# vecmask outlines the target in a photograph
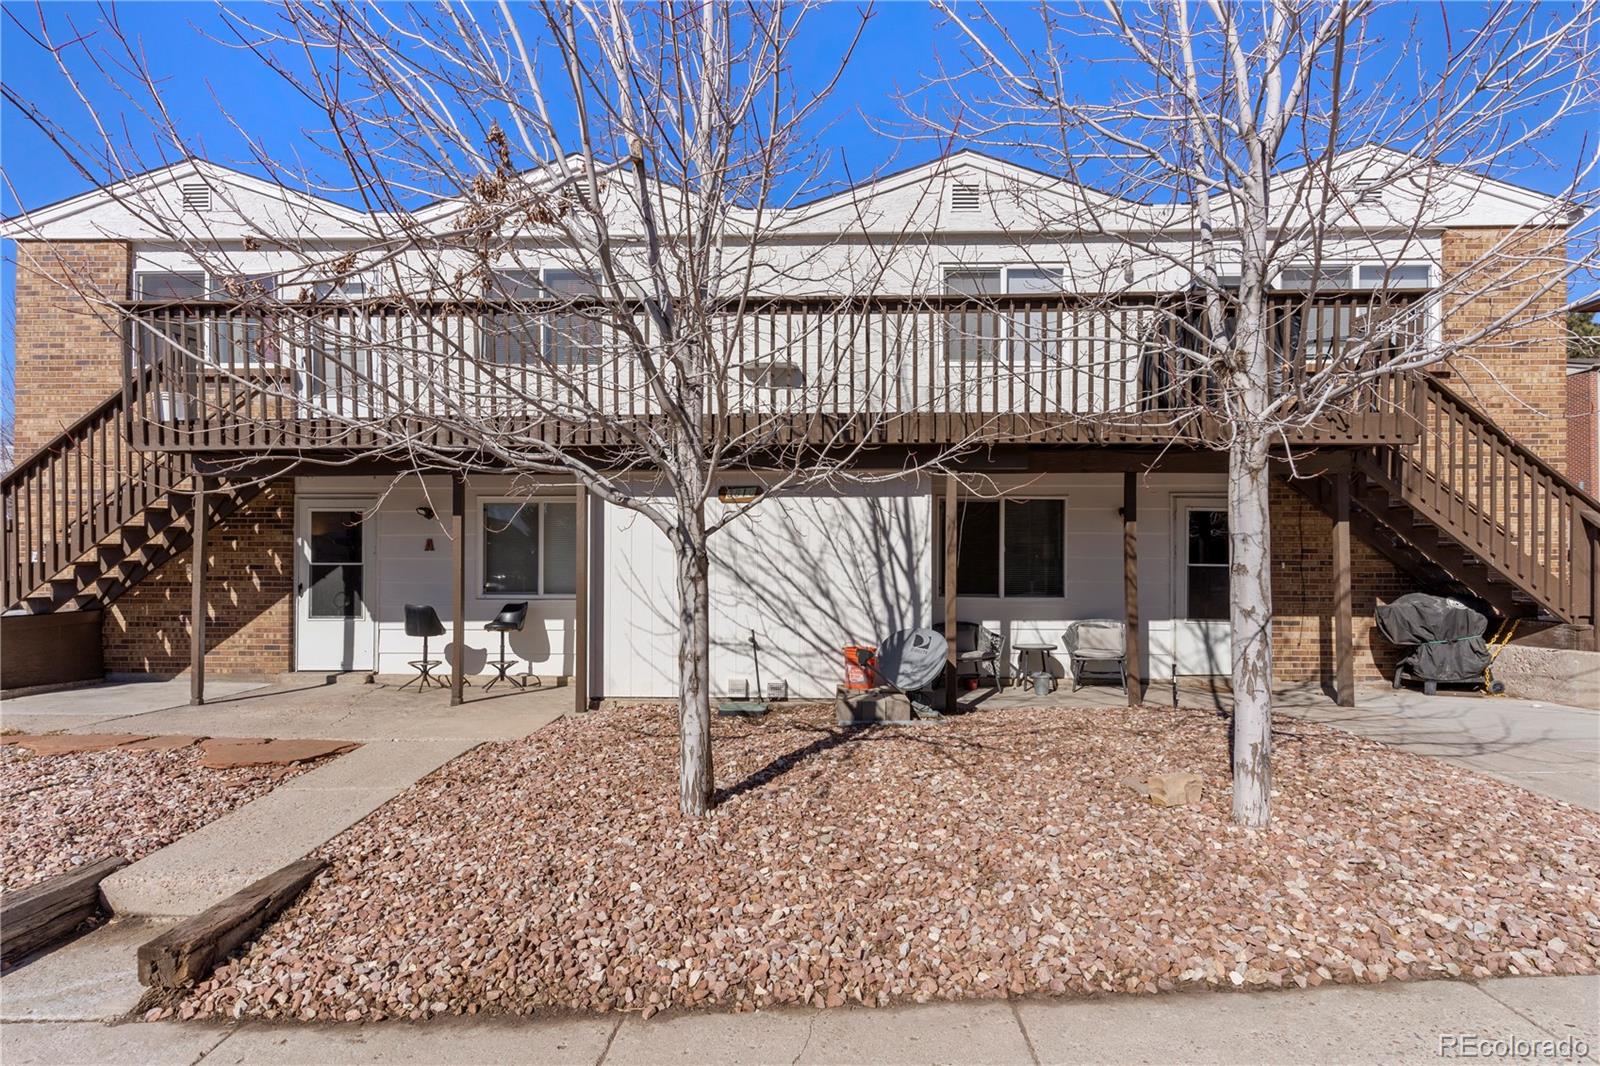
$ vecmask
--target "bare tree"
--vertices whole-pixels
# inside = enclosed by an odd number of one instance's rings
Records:
[[[960,105],[947,114],[919,115],[942,136],[962,136],[1027,154],[1054,172],[1141,205],[1113,212],[1098,207],[1048,219],[1046,229],[1101,236],[1114,251],[1088,270],[1089,288],[1113,298],[1148,288],[1193,294],[1158,331],[1171,353],[1165,389],[1222,428],[1213,444],[1227,451],[1231,549],[1234,817],[1245,825],[1263,825],[1269,816],[1271,639],[1269,458],[1291,434],[1396,374],[1446,360],[1483,366],[1506,326],[1560,313],[1566,299],[1540,299],[1595,262],[1591,234],[1567,228],[1595,205],[1593,145],[1551,145],[1594,120],[1596,95],[1596,6],[1505,3],[1473,10],[1469,26],[1452,25],[1461,9],[1406,13],[1362,0],[1040,5],[1025,16],[1015,7],[972,8],[939,0],[962,58],[942,85]],[[1314,294],[1366,285],[1384,291],[1414,282],[1388,269],[1430,254],[1429,239],[1456,217],[1486,180],[1514,181],[1524,169],[1550,175],[1552,153],[1568,160],[1554,210],[1530,209],[1523,223],[1485,247],[1471,272],[1439,279],[1426,300],[1387,303],[1379,296],[1359,319],[1315,309]],[[1285,337],[1271,301],[1280,288],[1299,288],[1310,298]],[[1375,278],[1351,278],[1330,267],[1354,253],[1385,266]],[[1531,279],[1534,295],[1490,304],[1482,299]],[[1079,88],[1091,79],[1106,87],[1097,100]]]
[[[501,5],[444,4],[427,10],[289,0],[265,13],[250,7],[228,14],[239,46],[328,119],[307,141],[325,156],[313,165],[291,164],[260,144],[250,162],[278,185],[360,202],[363,211],[268,220],[243,245],[219,240],[179,202],[177,188],[146,189],[125,180],[152,161],[106,128],[86,144],[34,109],[33,117],[95,182],[224,285],[205,305],[172,300],[106,308],[127,315],[139,348],[146,413],[195,444],[216,424],[268,440],[289,421],[322,427],[317,446],[404,458],[411,469],[568,476],[602,499],[650,520],[671,543],[676,561],[681,811],[701,816],[711,805],[709,594],[711,537],[760,501],[711,510],[727,471],[761,471],[766,496],[846,477],[899,476],[937,467],[965,444],[955,441],[875,476],[856,461],[883,421],[916,408],[901,397],[904,362],[919,349],[888,326],[866,333],[863,299],[879,290],[895,237],[878,233],[869,245],[814,237],[787,242],[796,204],[823,191],[827,161],[813,141],[820,112],[855,43],[834,36],[825,69],[797,78],[791,66],[812,10],[807,4],[536,4],[530,13]],[[109,27],[119,85],[173,159],[191,154],[176,108],[113,21]],[[82,70],[58,47],[62,72],[88,105]],[[242,200],[216,213],[233,217],[250,209]],[[772,294],[810,297],[774,306]]]

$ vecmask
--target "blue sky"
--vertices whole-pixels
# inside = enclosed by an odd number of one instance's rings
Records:
[[[236,166],[249,158],[245,143],[225,114],[284,159],[305,148],[303,130],[318,127],[320,117],[252,57],[218,39],[230,36],[211,3],[125,3],[112,10],[123,35],[137,41],[190,141],[215,161]],[[817,123],[816,140],[829,151],[829,175],[837,180],[925,160],[939,153],[937,143],[903,140],[883,131],[908,128],[897,96],[919,91],[941,68],[958,69],[962,61],[953,34],[940,28],[938,17],[923,4],[890,2],[877,8],[854,60]],[[7,215],[82,192],[91,185],[10,102],[0,105],[1,212]],[[0,24],[0,81],[40,106],[71,134],[93,137],[91,119],[58,74],[53,58],[19,27],[37,27],[40,9],[31,1],[5,4]],[[820,78],[856,20],[857,5],[842,2],[817,14],[814,31],[801,40],[812,52],[797,56],[796,74]],[[1455,33],[1471,22],[1476,3],[1394,7],[1385,10],[1379,26],[1398,41],[1422,41],[1426,61],[1430,35],[1414,27],[1411,20],[1450,17]],[[102,77],[92,78],[92,103],[101,120],[150,151],[151,129],[137,110]],[[89,34],[90,43],[106,41],[111,33],[99,4],[44,3],[43,12],[58,42]],[[6,243],[0,289],[4,310],[0,323],[0,364],[9,369],[12,350],[14,250]],[[1116,73],[1104,64],[1080,63],[1073,88],[1089,97],[1108,95]],[[1564,181],[1559,166],[1551,166],[1543,182],[1538,173],[1519,174],[1518,182],[1559,189]],[[1592,130],[1575,127],[1566,142],[1574,154]],[[1031,25],[1032,9],[1019,5],[1005,10]],[[82,47],[68,47],[77,64],[86,57]]]

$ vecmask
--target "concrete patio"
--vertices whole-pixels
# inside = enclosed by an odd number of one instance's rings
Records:
[[[207,704],[190,707],[188,679],[124,681],[7,699],[0,708],[0,726],[13,731],[127,732],[207,735],[333,738],[364,741],[391,740],[462,740],[475,742],[523,736],[551,717],[572,709],[572,689],[558,684],[521,690],[500,684],[486,693],[479,683],[467,688],[465,704],[451,708],[447,689],[400,690],[398,682],[384,681],[366,684],[353,674],[333,685],[314,680],[273,683],[209,680]]]

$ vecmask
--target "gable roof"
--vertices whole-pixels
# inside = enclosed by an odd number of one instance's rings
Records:
[[[353,236],[368,230],[372,215],[330,200],[200,158],[189,157],[14,215],[0,222],[0,235],[17,239],[40,237],[50,239],[159,237],[164,224],[176,218],[184,197],[183,185],[201,182],[212,195],[213,208],[204,222],[215,237],[291,236],[274,231],[285,223],[291,230],[313,220],[323,227],[315,231],[322,237]]]

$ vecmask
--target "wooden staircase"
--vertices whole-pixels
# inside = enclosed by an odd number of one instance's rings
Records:
[[[1413,409],[1418,429],[1414,443],[1356,451],[1351,471],[1351,530],[1430,591],[1475,599],[1503,618],[1543,616],[1592,629],[1600,596],[1600,503],[1501,429],[1492,419],[1430,375],[1419,375]],[[1332,515],[1335,491],[1331,475],[1289,480],[1292,487]]]
[[[193,529],[195,485],[192,457],[184,453],[134,451],[123,391],[118,391],[0,478],[0,512],[4,517],[3,557],[0,561],[0,612],[41,613],[96,609],[105,605],[189,546]],[[261,490],[258,484],[232,485],[212,479],[205,494],[208,522],[226,518]]]

